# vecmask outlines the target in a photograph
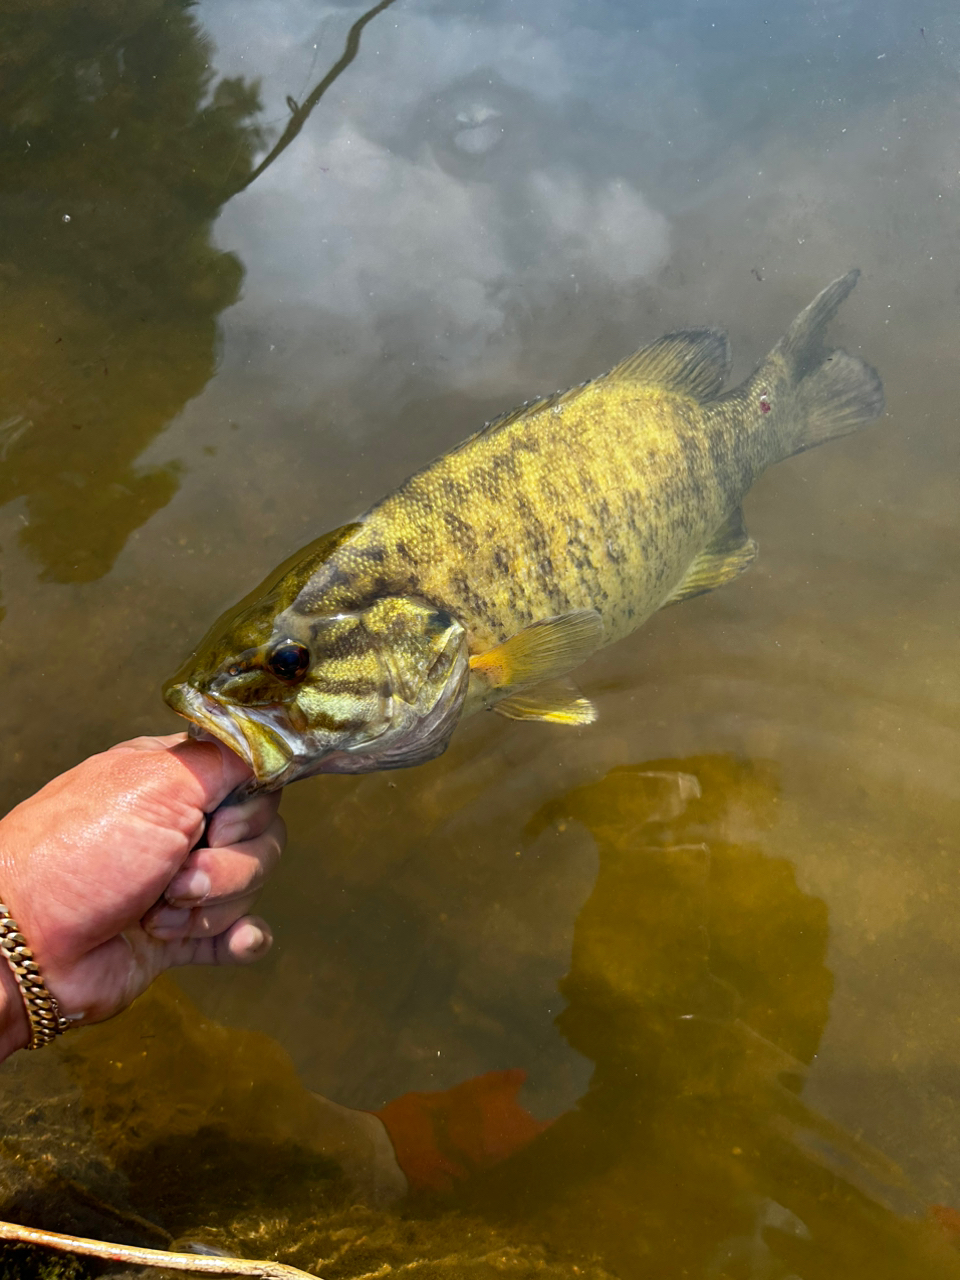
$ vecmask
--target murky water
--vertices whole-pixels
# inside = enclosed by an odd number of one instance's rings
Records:
[[[711,322],[729,329],[740,376],[820,287],[854,264],[865,274],[832,332],[882,371],[889,413],[869,431],[791,460],[763,476],[744,507],[762,558],[737,583],[665,613],[585,667],[581,683],[602,712],[595,727],[571,731],[481,717],[461,727],[447,756],[412,772],[301,782],[285,796],[290,852],[262,900],[278,946],[256,970],[187,973],[177,981],[208,1017],[275,1037],[307,1087],[349,1107],[376,1109],[408,1090],[443,1090],[497,1068],[527,1071],[520,1102],[552,1127],[522,1152],[459,1188],[458,1209],[495,1229],[621,1276],[960,1275],[949,1240],[920,1225],[931,1203],[960,1208],[960,955],[957,385],[960,326],[960,20],[946,3],[631,4],[401,0],[371,19],[356,59],[330,87],[289,146],[243,191],[245,181],[340,53],[361,8],[280,0],[56,4],[3,6],[0,513],[6,806],[82,755],[135,733],[175,728],[157,690],[210,620],[299,545],[352,517],[416,467],[516,401],[589,377],[668,329]]]

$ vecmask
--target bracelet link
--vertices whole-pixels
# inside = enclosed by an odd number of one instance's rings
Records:
[[[26,1048],[34,1050],[44,1047],[70,1027],[69,1021],[60,1014],[58,1003],[46,987],[39,969],[25,938],[5,905],[0,901],[0,953],[12,971],[23,1000],[31,1030],[31,1039]]]

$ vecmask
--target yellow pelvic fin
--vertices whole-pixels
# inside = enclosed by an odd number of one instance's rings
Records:
[[[505,717],[516,720],[529,720],[568,725],[586,725],[594,722],[597,717],[597,710],[593,703],[583,696],[573,683],[566,679],[546,682],[497,702],[493,709]]]
[[[698,329],[671,333],[646,346],[620,363],[598,381],[614,381],[638,383],[683,393],[699,401],[711,399],[719,393],[729,370],[731,358],[728,339],[722,331],[711,329]]]
[[[584,609],[574,611],[537,622],[483,654],[470,658],[471,672],[479,677],[493,690],[524,688],[561,677],[587,659],[601,644],[603,636],[603,623],[597,611]]]
[[[741,509],[737,508],[720,527],[706,546],[692,562],[682,580],[661,607],[677,603],[710,591],[736,578],[748,568],[756,557],[758,549],[756,542],[747,535]]]

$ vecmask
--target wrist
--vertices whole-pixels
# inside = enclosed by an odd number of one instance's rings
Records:
[[[0,957],[0,1062],[17,1050],[25,1048],[29,1043],[31,1038],[30,1027],[23,999],[13,973],[6,962]]]

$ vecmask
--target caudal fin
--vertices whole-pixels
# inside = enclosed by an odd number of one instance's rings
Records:
[[[841,350],[837,350],[828,354],[817,369],[802,380],[797,390],[798,415],[801,425],[793,453],[799,453],[826,441],[853,433],[881,415],[884,409],[884,396],[881,381],[876,371],[862,360]]]
[[[841,350],[829,350],[825,343],[825,330],[843,301],[856,285],[860,272],[853,270],[828,285],[797,318],[771,355],[770,360],[778,363],[794,388],[796,430],[791,441],[790,453],[798,453],[831,439],[850,434],[877,418],[884,410],[883,388],[877,372],[862,360]]]

